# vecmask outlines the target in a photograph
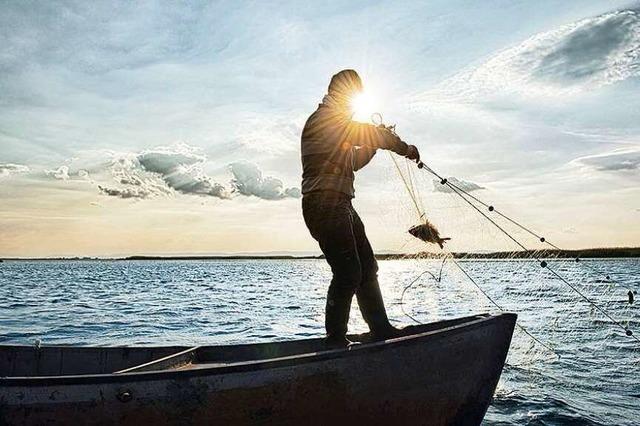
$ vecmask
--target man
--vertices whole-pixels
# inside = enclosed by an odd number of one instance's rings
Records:
[[[332,347],[343,347],[350,343],[346,337],[348,319],[352,298],[356,295],[360,310],[374,337],[378,339],[384,339],[395,335],[398,331],[389,323],[377,279],[377,264],[363,225],[351,202],[354,195],[354,172],[368,164],[378,149],[387,149],[413,160],[419,160],[419,153],[416,147],[405,143],[389,130],[369,124],[353,121],[349,102],[363,89],[361,79],[354,70],[343,70],[332,77],[327,94],[318,108],[308,119],[303,130],[301,140],[301,152],[303,169],[302,192],[302,205],[305,222],[313,238],[317,240],[333,273],[327,296],[325,322],[328,344]]]

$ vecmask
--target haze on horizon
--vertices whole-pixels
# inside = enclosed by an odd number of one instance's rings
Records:
[[[356,68],[375,96],[386,121],[396,124],[403,139],[418,146],[427,163],[447,176],[456,176],[466,187],[566,247],[640,246],[640,1],[524,2],[491,0],[486,2],[447,1],[384,3],[358,1],[302,2],[191,2],[179,5],[162,2],[2,2],[0,21],[0,257],[121,256],[140,254],[207,254],[245,252],[318,252],[304,225],[300,209],[299,138],[304,121],[321,100],[331,75],[343,68]],[[376,252],[408,250],[406,231],[414,219],[406,210],[407,198],[385,152],[356,176],[356,202]],[[491,250],[477,236],[474,220],[459,220],[451,196],[426,179],[420,190],[431,219],[453,237],[451,250]]]

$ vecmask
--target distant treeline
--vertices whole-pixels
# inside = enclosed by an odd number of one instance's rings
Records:
[[[614,248],[595,248],[572,250],[556,250],[516,251],[476,252],[458,252],[452,253],[455,258],[462,259],[468,258],[473,259],[505,259],[547,258],[625,258],[640,257],[640,247],[616,247]],[[17,258],[5,258],[5,260],[257,260],[261,259],[270,260],[321,259],[325,256],[265,255],[199,255],[195,256],[132,256],[121,258],[74,257],[68,258],[39,258],[35,259]],[[376,258],[380,260],[414,259],[418,258],[425,259],[433,259],[442,258],[442,252],[422,252],[410,254],[377,254]]]
[[[313,259],[321,258],[324,256],[305,256],[283,255],[214,255],[212,256],[202,255],[196,256],[130,256],[117,260],[254,260],[258,259],[273,260]]]
[[[513,258],[518,259],[539,258],[623,258],[640,257],[640,247],[633,247],[629,248],[618,247],[616,248],[597,248],[570,250],[560,250],[556,249],[527,251],[507,251],[485,252],[456,252],[452,253],[455,258],[462,259],[468,258],[477,259],[502,259]],[[397,254],[377,255],[376,257],[381,260],[388,259],[419,258],[442,258],[442,253],[425,252],[421,252],[416,254]]]
[[[452,253],[455,258],[494,259],[504,259],[509,258],[524,259],[533,257],[540,258],[619,258],[640,257],[640,246],[630,248],[596,248],[572,250],[560,250],[554,249],[548,250],[526,251],[468,252],[456,252]],[[302,259],[321,259],[325,256],[265,255],[230,255],[228,256],[173,256],[169,257],[157,256],[131,256],[124,259],[127,260],[225,260],[244,260],[267,259],[279,260]],[[420,253],[406,254],[399,253],[393,254],[376,254],[376,259],[381,260],[414,259],[418,258],[429,259],[442,258],[442,252],[418,252]]]

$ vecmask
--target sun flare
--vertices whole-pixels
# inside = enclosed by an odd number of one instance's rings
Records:
[[[378,111],[378,105],[375,97],[371,91],[364,91],[354,96],[351,102],[351,109],[353,113],[353,119],[357,121],[364,122],[370,122],[372,114]]]

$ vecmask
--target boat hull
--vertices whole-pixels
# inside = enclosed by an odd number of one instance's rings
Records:
[[[114,424],[131,425],[152,424],[231,424],[235,425],[276,424],[281,425],[372,424],[477,425],[482,421],[498,382],[509,346],[515,322],[515,314],[503,314],[477,318],[464,323],[382,342],[363,344],[348,350],[330,350],[267,359],[224,364],[204,363],[191,368],[127,373],[55,377],[0,378],[0,424],[82,424],[93,425]]]

